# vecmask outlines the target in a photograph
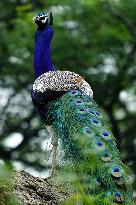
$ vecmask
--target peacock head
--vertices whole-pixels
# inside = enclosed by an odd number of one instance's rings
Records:
[[[37,15],[33,18],[34,22],[38,25],[38,29],[39,28],[45,27],[48,23],[48,17],[49,19],[48,13],[46,14],[44,12],[40,13],[36,14]]]

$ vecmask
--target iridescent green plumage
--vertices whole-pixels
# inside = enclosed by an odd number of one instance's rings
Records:
[[[97,194],[100,198],[103,197],[109,198],[109,201],[118,203],[127,204],[133,204],[132,199],[132,192],[130,182],[128,177],[129,173],[129,169],[122,163],[119,156],[119,152],[116,146],[115,139],[105,118],[104,114],[99,107],[95,101],[91,98],[84,94],[79,91],[71,91],[54,101],[53,105],[53,109],[51,110],[53,117],[53,124],[57,137],[61,139],[62,144],[65,151],[65,157],[71,161],[75,167],[75,172],[80,176],[80,180],[84,185],[84,194]],[[79,169],[76,167],[79,163],[81,165]],[[95,162],[94,166],[90,163],[94,163]]]
[[[53,30],[51,26],[53,20],[52,13],[50,13],[50,18],[43,14],[43,16],[38,16],[34,17],[34,20],[38,26],[35,47],[35,72],[37,78],[33,86],[32,97],[34,104],[38,111],[42,119],[46,121],[46,124],[51,124],[54,129],[55,136],[60,139],[65,155],[66,162],[68,162],[68,166],[72,168],[73,173],[77,176],[78,185],[77,188],[82,195],[87,196],[95,196],[97,200],[97,205],[108,205],[114,203],[121,203],[127,205],[133,205],[131,185],[128,177],[129,175],[129,169],[121,162],[118,149],[117,150],[115,139],[111,131],[104,114],[96,103],[91,97],[93,94],[91,87],[82,77],[72,72],[66,71],[56,71],[51,60],[50,45],[53,33]],[[81,204],[88,205],[85,203],[77,203],[74,204]],[[74,180],[69,178],[70,181]],[[76,89],[72,91],[71,89]]]

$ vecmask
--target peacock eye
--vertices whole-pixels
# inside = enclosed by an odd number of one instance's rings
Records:
[[[44,20],[46,18],[44,17],[40,17],[41,20]]]

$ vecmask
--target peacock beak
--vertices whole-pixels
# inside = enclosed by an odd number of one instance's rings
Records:
[[[34,22],[35,20],[35,22],[40,20],[41,19],[37,16],[36,15],[33,19]]]

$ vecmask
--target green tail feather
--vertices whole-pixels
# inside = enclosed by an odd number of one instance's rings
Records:
[[[128,168],[122,163],[119,156],[119,152],[116,146],[115,139],[112,133],[104,115],[95,101],[89,97],[85,95],[79,91],[72,91],[67,93],[53,103],[53,108],[52,112],[53,116],[53,122],[56,134],[57,134],[58,138],[61,138],[62,144],[65,151],[65,157],[71,161],[76,164],[75,167],[75,172],[81,177],[81,182],[85,184],[84,192],[91,195],[96,194],[101,198],[108,197],[110,201],[123,204],[133,204],[132,199],[132,191],[130,182],[128,176],[130,172]],[[78,169],[78,164],[81,164],[80,169]]]

